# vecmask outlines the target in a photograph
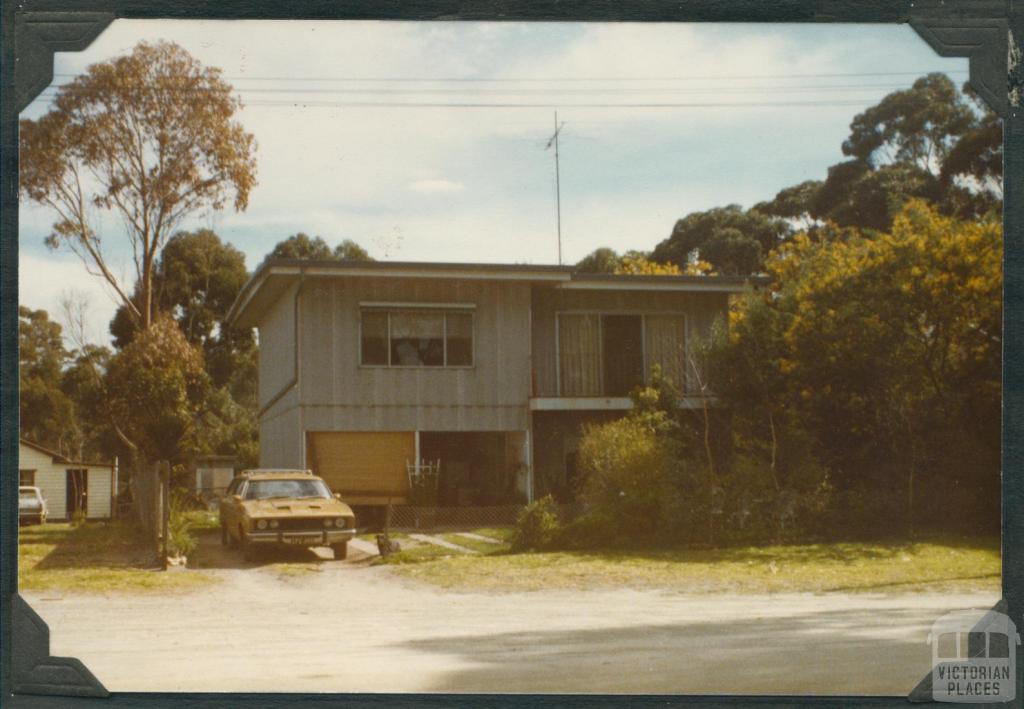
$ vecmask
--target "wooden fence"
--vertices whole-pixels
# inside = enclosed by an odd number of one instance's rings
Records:
[[[166,569],[170,508],[170,464],[165,461],[161,461],[133,472],[130,483],[134,516],[154,553],[159,564]]]

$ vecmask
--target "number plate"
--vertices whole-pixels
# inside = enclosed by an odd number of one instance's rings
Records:
[[[303,545],[316,544],[321,543],[322,539],[322,535],[303,535],[301,536],[287,537],[283,540],[291,544]]]

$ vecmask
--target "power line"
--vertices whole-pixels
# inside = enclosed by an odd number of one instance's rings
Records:
[[[825,73],[724,75],[694,75],[690,76],[638,77],[490,77],[348,77],[312,76],[308,77],[292,76],[224,76],[220,78],[231,81],[282,81],[286,82],[303,81],[328,82],[421,82],[425,83],[454,82],[479,83],[520,82],[601,82],[728,80],[811,78],[868,77],[891,76],[920,76],[930,73],[967,74],[967,70],[922,69],[918,71],[879,72]],[[54,77],[77,77],[81,73],[55,73]]]
[[[848,84],[844,85],[799,86],[748,86],[719,88],[704,87],[596,88],[542,88],[500,89],[488,88],[466,89],[441,88],[375,89],[262,88],[234,87],[233,91],[239,95],[254,94],[278,94],[301,93],[314,95],[329,94],[375,95],[486,94],[563,94],[567,95],[580,94],[721,94],[759,92],[809,93],[813,92],[893,90],[903,88],[901,84]],[[212,89],[187,88],[173,89],[153,87],[149,91],[173,94],[197,94],[220,93]],[[43,91],[54,95],[69,83],[49,86]]]

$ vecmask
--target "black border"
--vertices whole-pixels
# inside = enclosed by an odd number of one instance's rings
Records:
[[[52,52],[81,50],[114,19],[336,19],[690,22],[813,22],[910,23],[940,55],[971,57],[971,82],[1004,118],[1004,219],[1003,530],[1003,608],[1018,621],[1024,608],[1024,425],[1024,391],[1020,364],[1024,343],[1024,201],[1024,118],[1017,94],[1024,89],[1024,68],[1015,65],[1021,55],[1018,38],[1024,37],[1024,12],[1010,0],[642,0],[620,3],[615,0],[307,0],[211,0],[192,3],[172,0],[2,0],[0,43],[0,371],[0,655],[0,703],[14,707],[116,706],[121,707],[235,707],[292,705],[330,707],[577,707],[701,705],[813,706],[905,706],[909,699],[897,697],[688,696],[260,694],[115,693],[109,696],[76,659],[48,657],[46,627],[16,594],[17,529],[16,482],[18,429],[17,352],[17,305],[18,301],[17,122],[19,109],[52,80]],[[1017,703],[1024,706],[1024,653],[1018,653]],[[17,683],[21,692],[46,692],[50,694],[11,693]]]

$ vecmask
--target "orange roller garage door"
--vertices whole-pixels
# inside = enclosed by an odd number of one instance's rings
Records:
[[[415,436],[413,432],[312,432],[307,434],[307,457],[313,471],[326,480],[334,492],[340,493],[346,502],[357,504],[386,504],[389,498],[396,504],[405,502],[408,494],[407,462],[415,460]]]

